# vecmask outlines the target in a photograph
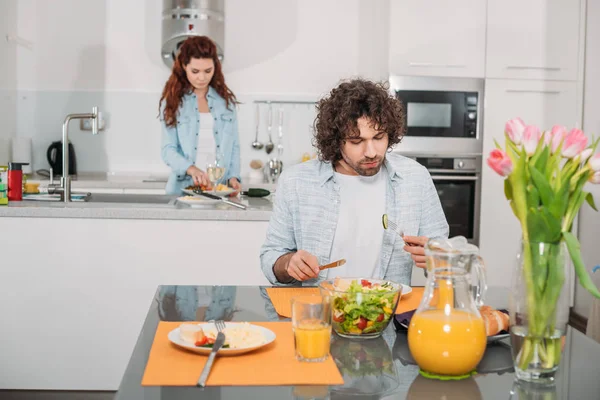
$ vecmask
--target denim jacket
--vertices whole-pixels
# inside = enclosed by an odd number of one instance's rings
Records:
[[[181,194],[181,190],[192,183],[191,177],[186,174],[187,169],[195,163],[200,121],[196,94],[192,92],[184,96],[178,112],[176,125],[170,128],[166,125],[163,114],[164,102],[161,108],[160,118],[162,126],[162,148],[161,155],[164,162],[172,169],[166,187],[166,194]],[[222,152],[224,165],[226,169],[224,178],[225,182],[234,177],[241,181],[240,176],[240,152],[237,113],[235,108],[231,103],[228,109],[225,100],[213,88],[209,87],[207,98],[209,110],[215,121],[213,131],[215,142],[218,150]]]
[[[330,255],[339,214],[340,202],[339,186],[331,164],[313,160],[296,165],[283,171],[278,182],[273,211],[267,231],[266,239],[260,253],[262,272],[273,285],[280,285],[273,272],[273,267],[277,259],[286,253],[302,249],[316,256],[321,266],[330,262]],[[435,186],[429,173],[425,167],[413,160],[396,154],[387,154],[385,164],[388,176],[386,194],[386,213],[391,221],[396,222],[404,231],[407,236],[425,236],[431,238],[448,238],[449,228]],[[403,250],[404,243],[393,230],[384,230],[380,256],[380,263],[375,271],[374,278],[385,279],[409,285],[414,264],[410,254]],[[316,279],[302,282],[303,285],[314,285],[326,279],[328,271],[324,269]]]

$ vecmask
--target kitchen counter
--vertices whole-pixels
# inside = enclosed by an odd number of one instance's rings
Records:
[[[89,173],[81,173],[76,178],[72,178],[72,187],[74,191],[80,190],[107,189],[125,190],[129,189],[146,190],[164,190],[167,182],[167,177],[136,173],[121,174],[97,172],[91,172]],[[246,179],[242,178],[242,190],[246,190],[251,187],[254,188],[263,188],[274,192],[276,188],[276,184],[270,183],[251,183]],[[28,175],[28,182],[40,184],[41,188],[46,187],[50,183],[49,178],[36,174]],[[55,184],[59,182],[60,177],[54,177]]]
[[[72,202],[68,204],[60,202],[26,200],[18,202],[10,202],[8,206],[0,206],[0,217],[63,218],[120,219],[167,220],[265,221],[269,221],[272,209],[271,195],[265,198],[252,198],[244,196],[233,200],[247,206],[246,211],[224,203],[208,200],[199,200],[200,205],[192,207],[177,200],[178,196],[156,195],[135,195],[94,193],[87,202]]]

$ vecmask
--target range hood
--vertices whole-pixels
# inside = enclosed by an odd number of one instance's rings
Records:
[[[224,57],[223,51],[224,47],[224,0],[163,0],[162,27],[162,59],[167,66],[171,68],[177,55],[180,46],[189,36],[206,36],[215,42],[220,60]]]

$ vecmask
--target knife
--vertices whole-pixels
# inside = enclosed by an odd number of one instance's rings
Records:
[[[197,189],[193,190],[194,193],[211,199],[218,200],[219,200],[225,203],[245,210],[247,208],[245,205],[228,200],[222,197],[207,193]]]
[[[329,268],[333,268],[344,265],[346,262],[346,260],[344,259],[340,259],[340,260],[324,265],[319,267],[320,270],[329,269]]]

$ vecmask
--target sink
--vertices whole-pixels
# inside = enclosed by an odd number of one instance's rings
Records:
[[[117,203],[140,204],[165,205],[174,204],[177,196],[167,195],[139,194],[111,194],[93,193],[87,200],[87,202],[94,203]]]

